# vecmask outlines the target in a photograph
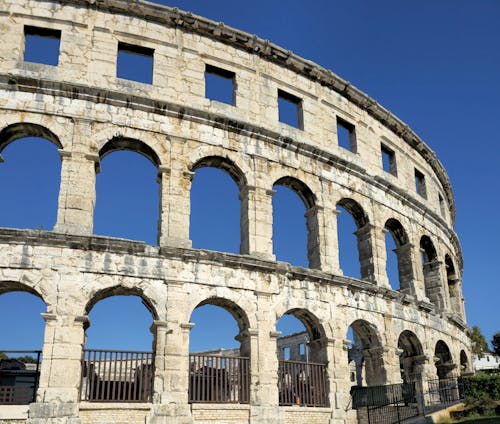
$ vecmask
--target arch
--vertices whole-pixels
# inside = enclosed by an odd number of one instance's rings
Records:
[[[16,291],[21,292],[25,292],[34,295],[42,300],[46,307],[48,307],[48,304],[40,292],[34,288],[25,284],[15,281],[2,281],[0,284],[0,295],[7,293]]]
[[[316,197],[305,183],[291,176],[286,176],[280,178],[274,182],[273,188],[277,186],[285,187],[295,193],[305,206],[305,215],[301,214],[297,215],[299,205],[293,203],[294,199],[289,197],[287,202],[279,202],[280,199],[286,198],[287,193],[279,192],[279,196],[273,198],[273,249],[279,256],[284,249],[277,249],[277,246],[283,247],[282,239],[284,238],[277,233],[278,223],[282,224],[284,220],[280,219],[283,213],[276,213],[276,211],[282,209],[284,203],[288,209],[289,219],[296,225],[293,225],[288,236],[297,244],[302,244],[302,255],[284,255],[286,260],[291,257],[297,261],[299,265],[304,266],[305,259],[307,256],[308,267],[319,269],[321,265],[319,238],[319,231],[318,212],[316,206]],[[305,216],[305,229],[303,225],[303,216]],[[307,242],[305,243],[304,237],[307,233]]]
[[[97,302],[110,297],[115,296],[137,296],[141,298],[142,302],[147,309],[151,314],[154,320],[158,320],[159,316],[157,311],[151,300],[144,294],[143,290],[137,287],[130,288],[120,285],[116,285],[95,292],[91,298],[86,304],[84,309],[86,314],[90,312]]]
[[[423,235],[420,240],[420,248],[425,262],[433,262],[431,261],[437,260],[437,253],[433,243],[429,236],[425,235]]]
[[[276,351],[278,358],[278,373],[279,405],[322,406],[328,406],[328,377],[327,368],[328,358],[327,345],[325,341],[325,331],[319,319],[312,313],[306,309],[300,308],[293,308],[285,312],[278,321],[287,316],[292,316],[301,322],[305,330],[297,332],[296,329],[281,335],[277,339]]]
[[[304,326],[309,337],[310,337],[309,341],[316,341],[321,339],[325,337],[325,331],[323,326],[318,318],[312,313],[306,309],[300,308],[294,308],[290,309],[281,315],[289,315],[293,316],[299,320]]]
[[[199,351],[189,353],[189,385],[188,394],[190,402],[229,403],[248,403],[250,396],[250,377],[249,370],[251,351],[251,345],[248,316],[242,308],[233,301],[222,297],[214,296],[201,301],[191,312],[191,318],[197,308],[210,305],[222,308],[232,316],[238,325],[237,335],[233,338],[239,342],[239,348],[233,345],[227,346],[206,346]],[[216,326],[212,325],[208,329],[211,343],[214,343],[213,339],[228,343],[221,338],[215,336],[214,331],[219,335],[223,326],[226,334],[234,335],[227,325]],[[231,378],[235,373],[235,369],[239,374],[240,378]],[[190,344],[193,336],[191,332],[190,337]],[[215,310],[208,310],[213,314]]]
[[[442,340],[438,340],[435,347],[435,352],[434,352],[437,375],[440,380],[451,377],[456,366],[453,362],[452,356],[449,348],[447,344]]]
[[[350,198],[343,198],[337,202],[336,206],[343,208],[352,219],[357,230],[352,233],[356,238],[355,242],[350,235],[345,234],[345,226],[338,224],[337,229],[339,237],[339,264],[345,268],[351,269],[352,277],[374,282],[375,280],[375,272],[373,255],[372,229],[369,223],[368,215],[358,202]],[[351,258],[355,257],[356,251],[359,263],[359,271],[351,266]],[[347,256],[345,246],[348,245]],[[349,229],[353,225],[349,224]]]
[[[454,264],[452,258],[447,253],[445,256],[445,266],[446,270],[447,282],[448,293],[450,301],[450,308],[452,312],[460,316],[461,316],[461,300],[460,285],[460,281],[456,272]]]
[[[406,231],[402,225],[399,221],[393,218],[389,218],[386,222],[384,226],[389,232],[393,236],[396,246],[399,247],[406,245],[409,241],[409,239]]]
[[[397,258],[397,271],[399,286],[399,291],[410,294],[410,293],[414,293],[413,282],[413,270],[411,256],[411,248],[408,235],[401,223],[397,220],[393,218],[389,218],[383,227],[392,238],[396,247],[393,252],[394,252]],[[389,257],[386,258],[386,271],[389,277],[388,269]],[[386,252],[387,250],[387,236],[386,234]],[[387,252],[387,257],[389,253]]]
[[[241,169],[230,159],[226,157],[218,156],[209,156],[203,157],[199,159],[189,167],[190,171],[194,172],[198,169],[204,167],[211,167],[219,169],[225,172],[234,180],[238,187],[240,191],[247,186],[247,179],[245,175]]]
[[[214,296],[206,299],[197,304],[193,310],[201,306],[208,305],[218,306],[226,310],[231,314],[238,324],[240,331],[244,331],[250,327],[249,319],[245,311],[238,305],[233,301],[227,298],[219,297]]]
[[[337,202],[337,206],[344,208],[353,218],[358,228],[359,229],[369,223],[368,217],[364,210],[359,203],[354,200],[350,198],[343,198]]]
[[[423,235],[420,240],[420,248],[422,259],[422,268],[424,280],[425,292],[426,295],[429,299],[437,308],[442,310],[444,307],[444,300],[441,276],[441,264],[438,260],[437,252],[429,236]]]
[[[304,183],[298,179],[290,176],[286,176],[280,178],[273,183],[273,187],[277,185],[286,187],[290,189],[296,193],[300,197],[304,204],[307,210],[308,210],[316,205],[316,197],[308,186]]]
[[[51,142],[59,149],[63,148],[62,144],[57,136],[51,131],[45,127],[38,124],[30,123],[15,123],[3,128],[0,133],[0,154],[7,145],[18,139],[28,137],[36,137],[43,138]]]
[[[362,319],[356,319],[350,326],[353,333],[353,342],[351,346],[348,350],[348,362],[355,367],[356,381],[358,386],[362,386],[364,382],[368,386],[386,384],[387,378],[387,373],[384,366],[383,349],[380,334],[376,326]]]
[[[147,158],[152,163],[157,167],[161,166],[161,161],[157,153],[147,144],[137,139],[119,136],[115,136],[105,143],[100,149],[98,153],[101,160],[106,156],[113,152],[124,150],[129,150],[140,154]]]
[[[398,339],[398,344],[401,375],[403,382],[407,383],[420,380],[423,376],[423,365],[425,361],[422,345],[415,333],[405,329],[400,335]]]

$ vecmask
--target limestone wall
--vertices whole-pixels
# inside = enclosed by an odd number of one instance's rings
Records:
[[[228,422],[273,423],[318,422],[343,423],[353,420],[353,411],[348,412],[350,384],[345,339],[348,327],[354,324],[364,340],[364,355],[372,383],[383,384],[400,381],[401,334],[412,334],[422,346],[413,354],[421,375],[435,376],[435,347],[440,339],[448,346],[453,361],[445,365],[458,371],[461,353],[471,358],[461,292],[462,253],[453,228],[455,205],[447,174],[429,147],[403,123],[376,102],[329,71],[255,37],[199,17],[147,3],[112,0],[4,1],[1,8],[0,83],[0,150],[23,136],[42,136],[58,146],[62,163],[57,222],[52,232],[0,229],[0,293],[23,289],[39,295],[47,305],[45,341],[38,401],[30,406],[29,424],[140,421],[159,423],[210,422],[222,414]],[[144,409],[86,409],[79,404],[80,364],[88,311],[99,299],[119,293],[140,295],[150,307],[155,321],[156,361],[153,402]],[[239,311],[241,336],[251,357],[251,385],[250,406],[190,406],[187,401],[188,368],[170,365],[187,362],[191,310],[206,300]],[[158,246],[92,235],[96,176],[102,156],[119,149],[138,150],[157,166],[161,196]],[[192,175],[201,166],[215,166],[227,171],[239,186],[241,205],[241,255],[192,249],[189,237],[190,193]],[[329,408],[279,407],[277,385],[276,320],[291,310],[314,327],[316,354],[328,367]],[[299,268],[275,261],[272,245],[272,193],[276,182],[292,188],[304,200],[307,210],[309,269]],[[338,260],[337,206],[345,207],[355,217],[362,272],[361,281],[344,276]],[[117,49],[123,44],[153,51],[152,85],[117,78]],[[26,27],[60,31],[60,48],[57,66],[24,61]],[[207,65],[234,73],[234,101],[232,105],[205,98],[205,72]],[[401,286],[398,292],[390,288],[385,270],[385,233],[388,229],[396,237]],[[278,121],[278,95],[282,91],[298,100],[299,129]],[[351,151],[338,145],[337,119],[354,127],[355,147]],[[385,172],[382,166],[381,145],[395,154],[397,173]],[[415,170],[425,176],[426,197],[415,191]],[[421,250],[427,261],[422,267]]]

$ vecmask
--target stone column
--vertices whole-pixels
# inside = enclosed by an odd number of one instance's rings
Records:
[[[358,251],[361,270],[361,278],[366,281],[376,283],[379,276],[379,266],[376,262],[376,258],[374,257],[375,245],[373,236],[375,227],[369,223],[358,229],[354,234],[356,235],[358,242]]]
[[[401,245],[394,250],[397,255],[398,267],[398,271],[400,287],[400,291],[406,294],[416,295],[417,291],[416,288],[418,284],[417,283],[415,277],[413,263],[412,253],[414,250],[414,246],[410,243],[406,243],[405,245]]]
[[[189,323],[180,323],[172,321],[154,321],[153,327],[156,331],[155,371],[153,404],[151,416],[147,418],[146,424],[192,424],[191,411],[188,402],[189,374],[189,332],[195,324]]]
[[[249,254],[264,259],[271,260],[275,260],[275,256],[273,253],[273,218],[272,197],[275,193],[275,190],[270,190],[260,187],[247,186],[241,189],[239,196],[241,203],[241,216],[240,220],[241,232],[241,244],[240,251],[244,254]]]
[[[96,169],[98,169],[99,159],[98,155],[92,155],[79,152],[72,152],[61,150],[59,152],[62,159],[60,188],[58,202],[58,208],[57,221],[53,231],[81,235],[91,235],[93,231],[93,218],[96,195],[95,187],[96,175]]]
[[[362,353],[365,364],[365,377],[367,386],[375,386],[387,384],[388,378],[385,360],[387,357],[389,349],[379,346],[377,347],[363,349]]]
[[[330,424],[344,424],[347,418],[351,420],[346,422],[356,422],[356,411],[351,409],[350,387],[354,384],[350,380],[350,375],[348,363],[348,354],[347,349],[350,342],[342,338],[335,338],[327,340],[328,368],[328,373],[330,397],[330,406],[332,409],[332,415],[330,420]]]
[[[172,246],[176,247],[189,248],[192,246],[189,233],[190,221],[190,196],[191,184],[194,173],[189,171],[183,171],[179,169],[171,169],[167,167],[160,166],[158,170],[158,180],[160,184],[160,211],[159,234],[159,243],[160,247]]]
[[[257,317],[258,325],[258,329],[249,330],[251,347],[251,387],[250,402],[251,406],[250,417],[250,424],[265,422],[271,424],[277,424],[281,422],[279,405],[278,386],[278,369],[277,346],[277,339],[281,333],[275,330],[276,317],[272,309],[271,298],[271,294],[267,293],[257,292],[258,311]]]
[[[425,288],[425,295],[429,298],[430,302],[434,304],[439,310],[444,310],[445,306],[444,294],[443,287],[443,279],[441,274],[442,262],[437,260],[432,260],[434,261],[427,262],[423,264],[423,269]]]
[[[339,211],[316,205],[307,210],[305,214],[308,234],[308,249],[309,267],[313,269],[320,269],[324,271],[336,274],[340,274],[340,268],[339,263],[336,215],[338,215]]]
[[[320,231],[319,237],[320,255],[321,264],[320,266],[321,270],[330,273],[339,275],[343,273],[340,268],[339,257],[338,232],[337,227],[337,215],[341,212],[337,210],[328,207],[324,207],[319,210],[318,219]]]
[[[386,232],[385,228],[367,224],[371,226],[370,234],[372,239],[371,244],[372,248],[373,264],[374,281],[377,285],[388,288],[391,288],[386,271],[387,260],[386,247]]]
[[[42,315],[46,322],[39,387],[37,392],[36,401],[29,406],[29,417],[26,424],[80,424],[78,404],[79,400],[79,392],[81,381],[81,368],[82,350],[84,342],[84,327],[88,322],[88,316],[57,315],[44,313]]]

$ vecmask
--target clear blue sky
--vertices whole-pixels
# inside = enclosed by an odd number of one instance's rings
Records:
[[[436,153],[448,172],[454,189],[457,208],[456,230],[462,244],[465,264],[463,283],[468,323],[479,326],[489,342],[493,333],[500,330],[500,316],[498,309],[500,298],[498,270],[500,224],[497,218],[500,202],[500,157],[498,124],[500,120],[500,3],[496,0],[423,0],[416,2],[355,0],[345,1],[318,0],[314,2],[291,0],[276,0],[241,2],[216,0],[166,1],[160,3],[183,9],[258,35],[332,70],[368,94],[408,124]],[[98,181],[98,197],[96,209],[96,233],[133,238],[155,243],[157,212],[157,186],[154,182],[155,169],[142,157],[126,152],[112,154],[104,159]],[[27,148],[29,142],[21,141],[10,145],[3,154],[7,162],[0,165],[0,190],[9,207],[0,209],[0,226],[12,226],[53,228],[55,203],[43,199],[56,198],[58,171],[46,170],[45,163],[57,163],[57,152],[46,143],[37,142]],[[237,252],[238,239],[237,189],[227,176],[211,170],[199,170],[193,184],[192,238],[194,246]],[[277,221],[275,230],[277,257],[298,264],[304,264],[304,233],[298,234],[291,240],[281,238],[286,233],[278,228],[293,228],[296,222],[302,225],[301,204],[284,188],[275,197]],[[130,337],[122,335],[131,346],[98,335],[108,333],[109,311],[117,306],[110,300],[97,304],[91,315],[93,325],[89,330],[89,343],[102,348],[148,348],[151,342],[143,337],[135,346]],[[0,318],[3,323],[15,312],[18,302],[27,302],[24,298],[14,303],[14,295],[2,295],[0,299]],[[26,334],[31,327],[13,333],[3,325],[0,329],[1,346],[20,345],[19,334]],[[137,317],[138,332],[143,335],[150,319],[137,302],[137,310],[127,305],[128,317]],[[202,325],[210,326],[209,315],[200,310],[191,319],[198,323],[192,334],[207,334]],[[216,213],[227,212],[219,224],[210,221],[209,232],[203,218],[213,219],[210,208]],[[207,205],[204,199],[211,189],[220,192],[220,200]],[[33,181],[42,181],[42,176],[53,184],[46,195],[42,190],[44,183],[33,187]],[[116,208],[128,211],[126,222],[114,219]],[[124,324],[123,318],[114,328],[126,328],[128,335],[133,331],[132,323]],[[344,256],[343,269],[354,276],[355,270]],[[36,203],[23,203],[23,195],[40,197]],[[34,160],[22,168],[27,153],[23,149],[30,151]],[[340,238],[347,244],[350,230],[347,226]],[[214,238],[211,234],[223,234],[218,245],[212,245]],[[120,193],[118,180],[130,175]],[[290,222],[280,210],[280,206],[297,221]],[[230,339],[212,342],[230,347]],[[41,202],[48,206],[47,218],[40,218],[44,214]],[[207,348],[204,340],[192,349]],[[20,316],[16,323],[23,324],[24,318]]]

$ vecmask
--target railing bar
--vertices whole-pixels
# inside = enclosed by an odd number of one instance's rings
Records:
[[[126,363],[127,389],[128,387],[127,394],[128,392],[126,399],[123,399],[129,401],[132,399],[131,393],[132,387],[131,389],[130,378],[130,371],[132,364],[132,360],[131,358],[132,352],[128,352],[126,355]]]
[[[117,395],[117,400],[123,400],[121,399],[122,395],[122,379],[123,359],[123,352],[117,352],[117,356],[118,354],[120,355],[119,374],[118,382]]]
[[[141,401],[144,401],[143,388],[143,386],[146,368],[145,370],[145,362],[144,355],[145,354],[141,353],[141,362],[139,374],[139,385],[138,389],[139,393],[139,397]]]

